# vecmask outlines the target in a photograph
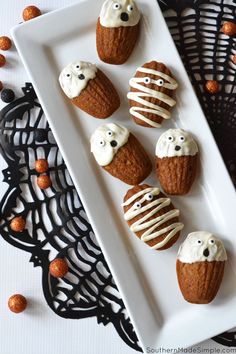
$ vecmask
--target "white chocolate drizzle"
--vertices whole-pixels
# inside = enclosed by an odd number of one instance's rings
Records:
[[[154,90],[147,87],[142,84],[154,84],[158,87],[163,87],[170,90],[174,90],[177,89],[178,85],[175,79],[164,73],[149,68],[139,67],[137,71],[152,75],[158,76],[162,78],[162,79],[155,80],[149,77],[143,77],[139,78],[135,77],[132,78],[129,83],[131,88],[139,90],[138,92],[129,92],[127,96],[129,100],[131,100],[141,104],[148,108],[134,106],[130,108],[130,114],[135,117],[149,124],[150,126],[158,128],[162,125],[147,118],[143,113],[151,113],[160,116],[164,119],[170,119],[171,116],[170,111],[156,104],[149,102],[146,98],[155,98],[165,103],[171,107],[175,106],[176,101],[169,96],[163,93],[158,90]]]
[[[171,210],[166,213],[162,215],[157,216],[152,219],[148,221],[147,220],[153,216],[165,207],[169,206],[171,203],[171,199],[165,197],[152,200],[154,196],[157,196],[161,193],[159,188],[150,187],[140,191],[134,195],[121,205],[124,207],[128,206],[141,197],[137,202],[133,204],[130,208],[124,215],[125,220],[129,221],[148,210],[151,211],[135,222],[130,226],[131,231],[136,232],[147,230],[142,234],[141,239],[143,242],[147,242],[156,238],[168,232],[167,236],[160,242],[156,241],[158,242],[150,248],[155,249],[159,249],[166,245],[179,231],[183,229],[184,225],[179,222],[172,223],[172,224],[157,231],[155,231],[156,229],[168,221],[179,216],[180,214],[179,210],[175,209]],[[143,206],[141,204],[148,200],[151,200],[148,204]],[[139,209],[137,206],[138,203]]]

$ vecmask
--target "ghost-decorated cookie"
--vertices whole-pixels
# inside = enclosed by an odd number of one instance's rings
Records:
[[[166,197],[160,190],[159,188],[150,186],[145,184],[136,186],[129,190],[128,191],[124,198],[124,203],[122,204],[124,212],[124,217],[128,224],[131,231],[135,233],[138,238],[154,250],[164,250],[169,248],[176,242],[180,235],[180,233],[184,226],[179,220],[180,211],[176,209],[172,203],[170,198]]]
[[[93,117],[103,119],[107,118],[113,114],[120,106],[120,100],[115,88],[111,82],[104,73],[93,64],[82,61],[76,61],[71,63],[64,68],[60,74],[59,79],[60,85],[64,93],[72,103]]]
[[[96,35],[97,49],[98,54],[101,60],[107,63],[119,65],[124,63],[127,61],[131,54],[138,38],[141,14],[134,0],[106,0],[103,5],[98,19]]]
[[[186,239],[180,247],[177,259],[177,274],[179,286],[185,300],[191,303],[200,304],[206,304],[211,302],[215,297],[220,287],[224,272],[225,263],[227,260],[227,256],[225,248],[221,240],[209,232],[203,231],[197,231],[199,232],[194,232],[188,235]]]
[[[183,195],[188,193],[196,177],[198,161],[198,145],[191,135],[191,134],[181,129],[170,129],[162,134],[159,139],[156,146],[156,166],[157,176],[162,187],[167,194],[176,195]]]
[[[146,152],[140,143],[135,137],[135,136],[128,131],[127,128],[118,124],[110,123],[101,126],[94,132],[90,140],[91,146],[91,151],[93,154],[95,159],[99,165],[113,176],[128,184],[133,185],[141,183],[151,172],[152,168],[151,162]]]
[[[153,61],[142,65],[144,66],[138,68],[134,77],[130,81],[130,91],[127,96],[130,103],[130,113],[136,124],[146,127],[153,128],[157,128],[161,127],[162,122],[171,118],[171,109],[175,106],[176,102],[173,98],[174,93],[177,89],[178,85],[171,72],[163,63]]]

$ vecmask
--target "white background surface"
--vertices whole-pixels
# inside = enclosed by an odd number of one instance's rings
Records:
[[[68,320],[62,319],[54,314],[47,305],[42,292],[41,279],[41,268],[33,268],[33,266],[29,261],[30,255],[11,246],[0,238],[0,343],[0,354],[38,354],[71,353],[98,354],[135,353],[120,339],[111,323],[106,327],[97,324],[96,318],[80,320]],[[0,80],[4,82],[5,86],[13,88],[16,94],[21,94],[19,89],[26,81],[30,81],[24,69],[14,48],[4,53],[6,55],[8,63],[5,67],[0,69]],[[1,4],[0,27],[0,35],[9,35],[10,28],[22,21],[21,14],[24,7],[29,5],[28,1],[22,0],[9,0]],[[16,292],[24,294],[29,300],[29,307],[26,312],[20,315],[15,315],[10,312],[7,307],[7,301],[9,296]],[[42,1],[34,1],[34,5],[38,6],[44,13],[76,2],[76,0],[50,0]],[[202,344],[202,347],[216,347],[223,348],[211,340],[206,343]],[[0,184],[0,196],[4,193],[6,185],[3,183]],[[4,162],[0,158],[0,170],[4,169]]]

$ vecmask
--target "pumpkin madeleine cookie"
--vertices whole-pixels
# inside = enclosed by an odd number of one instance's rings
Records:
[[[91,150],[98,164],[104,168],[108,172],[115,177],[130,185],[138,184],[148,177],[152,169],[152,164],[146,152],[140,143],[133,134],[132,134],[123,126],[111,123],[99,127],[94,133],[91,138]]]
[[[131,54],[135,46],[139,33],[139,25],[141,16],[137,6],[134,0],[106,0],[103,5],[97,24],[96,38],[97,44],[97,51],[101,60],[107,63],[119,65],[126,62]]]
[[[194,232],[189,235],[180,247],[178,254],[176,267],[179,286],[185,300],[191,303],[198,304],[206,304],[211,302],[215,297],[220,287],[224,272],[225,263],[227,260],[227,255],[223,243],[211,233],[203,231]]]
[[[175,106],[176,102],[172,97],[178,85],[171,72],[163,63],[154,61],[144,64],[143,66],[138,68],[134,77],[130,81],[130,91],[127,96],[130,103],[130,113],[137,124],[145,127],[156,128],[160,128],[164,119],[171,119],[171,108]]]
[[[132,231],[144,242],[153,249],[158,250],[164,250],[169,248],[176,242],[180,235],[180,231],[183,229],[184,225],[178,221],[180,213],[173,205],[170,198],[166,197],[160,190],[159,188],[148,186],[150,185],[138,185],[129,190],[124,198],[124,203],[122,204],[124,211],[124,217]]]
[[[75,61],[64,68],[59,76],[59,80],[61,87],[65,94],[70,100],[72,103],[93,117],[103,119],[107,118],[113,114],[120,106],[120,100],[117,92],[112,83],[101,70],[96,67],[96,65],[82,61]]]
[[[171,129],[162,134],[157,143],[156,148],[156,164],[157,176],[163,189],[167,194],[176,195],[184,195],[188,193],[196,177],[198,161],[198,148],[197,144],[191,135],[187,132],[181,129]]]

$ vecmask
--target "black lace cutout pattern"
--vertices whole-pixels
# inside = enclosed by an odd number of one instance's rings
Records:
[[[96,239],[81,202],[69,175],[60,153],[31,84],[27,83],[23,90],[24,96],[4,108],[1,113],[0,122],[0,149],[8,167],[3,171],[4,181],[10,186],[0,204],[1,219],[0,224],[0,231],[2,236],[7,242],[16,247],[30,253],[30,261],[36,267],[40,266],[42,270],[42,283],[45,299],[52,310],[58,315],[64,318],[77,319],[96,316],[98,323],[105,325],[112,323],[123,340],[131,347],[140,351],[137,338],[121,298],[100,248],[97,243]],[[46,158],[50,164],[49,173],[53,182],[52,187],[44,191],[39,189],[36,183],[37,173],[34,168],[34,161],[40,158]],[[62,279],[53,278],[49,273],[49,263],[56,257],[65,258],[69,265],[69,273]],[[20,215],[27,220],[27,226],[25,231],[19,234],[12,231],[9,225],[12,218]]]

